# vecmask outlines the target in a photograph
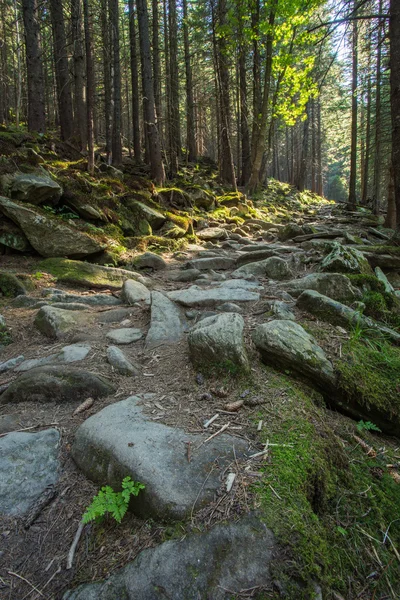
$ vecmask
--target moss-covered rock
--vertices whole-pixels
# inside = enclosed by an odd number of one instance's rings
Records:
[[[347,246],[343,246],[336,242],[332,250],[323,260],[320,266],[320,270],[323,272],[329,272],[373,275],[373,273],[368,261],[362,253],[354,248]]]
[[[26,290],[24,286],[18,279],[15,275],[4,271],[0,271],[0,291],[3,296],[8,297],[15,297],[22,294],[26,294]]]

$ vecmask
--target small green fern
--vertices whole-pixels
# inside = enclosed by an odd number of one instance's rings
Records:
[[[382,432],[381,431],[381,429],[373,423],[369,421],[365,422],[361,419],[357,424],[357,428],[360,432],[365,430],[370,431]]]
[[[139,492],[146,487],[143,483],[135,482],[128,476],[122,480],[122,492],[116,492],[109,486],[104,486],[93,499],[92,503],[88,506],[82,518],[84,524],[102,517],[108,513],[119,523],[127,512],[129,501],[131,496],[138,496]]]

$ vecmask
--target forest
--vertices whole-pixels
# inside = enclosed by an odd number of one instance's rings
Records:
[[[239,1],[157,2],[148,3],[95,1],[45,2],[1,2],[1,26],[0,117],[5,126],[26,124],[31,132],[60,131],[61,138],[92,154],[95,146],[102,149],[108,163],[118,167],[124,152],[150,166],[152,179],[159,185],[177,174],[180,162],[191,163],[204,156],[218,163],[220,182],[254,191],[271,176],[294,185],[300,190],[308,188],[334,200],[372,207],[375,213],[389,205],[388,224],[394,226],[397,167],[398,96],[396,2],[366,0],[333,2],[295,0],[283,2]]]
[[[9,600],[400,600],[400,0],[0,0],[0,599]]]

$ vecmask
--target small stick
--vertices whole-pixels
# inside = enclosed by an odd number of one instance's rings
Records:
[[[187,446],[187,458],[189,464],[191,461],[191,441],[186,441],[184,442]]]
[[[76,549],[83,530],[85,525],[82,520],[80,522],[76,533],[72,544],[69,551],[67,559],[67,564],[66,569],[68,570],[72,568],[72,566]]]
[[[42,424],[44,425],[39,424],[34,426],[27,427],[25,428],[12,431],[0,434],[0,438],[5,436],[9,434],[10,433],[20,432],[24,432],[30,430],[41,427],[48,427],[55,426],[59,426],[59,423],[51,423],[49,424]]]
[[[260,420],[257,427],[257,431],[261,431],[263,423],[263,420]]]
[[[222,426],[220,430],[219,430],[213,434],[203,442],[204,444],[206,443],[223,432],[224,431],[230,426],[230,422],[228,422],[228,423]]]
[[[29,580],[22,576],[14,572],[10,571],[8,571],[8,574],[16,577],[27,583],[29,585],[41,596],[44,597],[40,590],[29,581]]]
[[[278,499],[282,500],[282,499],[276,491],[272,486],[270,483],[269,486],[271,490]]]
[[[218,413],[214,415],[214,416],[204,423],[203,427],[206,428],[207,428],[219,417],[219,413]]]

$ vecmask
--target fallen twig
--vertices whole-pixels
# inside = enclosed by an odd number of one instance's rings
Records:
[[[228,423],[222,426],[221,429],[216,432],[206,439],[203,443],[204,444],[208,442],[212,439],[220,434],[224,431],[230,426],[230,422],[228,422]]]
[[[203,427],[206,428],[207,428],[219,417],[219,413],[216,413],[214,416],[204,423]]]
[[[51,423],[49,424],[42,424],[44,425],[39,424],[37,425],[24,428],[0,434],[0,438],[5,436],[9,434],[9,433],[22,432],[23,432],[38,428],[55,426],[59,426],[59,423]]]
[[[32,589],[36,591],[40,596],[44,597],[40,590],[29,581],[29,580],[22,576],[14,572],[10,571],[8,571],[8,574],[18,578],[23,581],[30,585]]]
[[[72,568],[75,552],[81,536],[85,524],[81,520],[79,524],[79,525],[72,544],[69,551],[67,559],[67,564],[66,569],[68,570]]]

